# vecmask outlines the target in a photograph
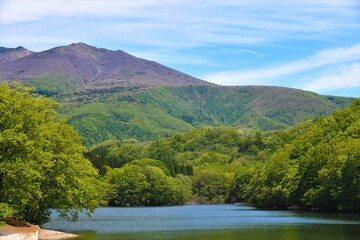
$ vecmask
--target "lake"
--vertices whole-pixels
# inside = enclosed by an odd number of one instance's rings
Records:
[[[253,207],[237,205],[186,205],[188,206],[154,207],[98,208],[92,217],[88,218],[85,214],[81,214],[78,222],[70,223],[58,218],[55,212],[50,222],[44,225],[45,228],[64,231],[78,234],[81,240],[95,240],[130,239],[134,240],[141,239],[175,239],[198,240],[233,240],[237,239],[256,240],[262,239],[269,240],[304,240],[313,239],[324,240],[334,239],[338,240],[342,239],[347,240],[360,239],[360,214],[321,213],[290,211],[276,211],[260,210]]]

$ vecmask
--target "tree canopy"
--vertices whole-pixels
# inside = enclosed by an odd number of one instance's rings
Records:
[[[299,133],[291,132],[295,136],[263,163],[252,166],[238,175],[230,196],[231,201],[242,201],[251,202],[261,207],[281,208],[295,206],[305,209],[332,210],[360,210],[360,100],[356,100],[351,107],[341,110],[335,111],[331,116],[315,119],[312,124],[308,125],[304,128],[295,128]]]
[[[81,139],[72,127],[61,121],[56,121],[58,114],[55,109],[58,105],[54,101],[44,97],[32,94],[30,89],[15,85],[11,87],[6,83],[0,85],[0,204],[3,210],[0,215],[4,215],[10,212],[17,217],[33,223],[43,224],[50,219],[50,209],[58,209],[63,217],[73,220],[77,219],[77,211],[86,209],[89,213],[97,206],[99,195],[97,188],[97,171],[83,155],[85,149],[81,144]]]
[[[183,204],[189,197],[191,193],[191,184],[186,184],[189,182],[185,176],[179,176],[175,178],[171,177],[165,165],[158,160],[144,159],[142,160],[137,160],[127,164],[124,167],[111,169],[106,173],[105,178],[108,182],[110,186],[110,195],[109,204],[116,206],[140,206],[148,205],[152,206],[159,205],[170,205]]]
[[[177,192],[171,186],[175,179],[182,179],[185,185],[178,184],[185,193],[186,199],[200,203],[249,202],[261,207],[278,208],[298,207],[304,209],[333,210],[360,210],[360,154],[360,121],[360,100],[357,100],[351,107],[336,111],[330,116],[307,121],[287,130],[249,133],[243,133],[234,128],[224,127],[205,127],[178,134],[149,143],[130,142],[125,140],[110,142],[92,148],[88,155],[90,159],[98,168],[108,170],[103,172],[111,187],[118,194],[111,197],[110,205],[164,205],[182,203],[168,196]],[[156,192],[168,197],[156,202],[147,197]],[[191,186],[191,195],[189,195],[189,186]]]

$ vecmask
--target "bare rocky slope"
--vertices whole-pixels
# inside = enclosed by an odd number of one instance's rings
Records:
[[[0,82],[6,81],[11,82],[15,81],[36,87],[44,92],[59,93],[98,89],[107,89],[117,87],[127,88],[134,87],[144,88],[158,86],[208,85],[209,83],[154,62],[135,57],[125,52],[119,50],[115,51],[90,46],[84,43],[79,43],[66,46],[57,47],[41,52],[20,56],[20,51],[18,58],[12,58],[12,61],[7,60],[0,64]],[[5,58],[5,54],[12,51],[6,51],[0,59]]]
[[[7,63],[32,54],[35,53],[29,50],[28,50],[21,46],[20,46],[16,48],[10,48],[0,47],[0,64],[1,64]]]

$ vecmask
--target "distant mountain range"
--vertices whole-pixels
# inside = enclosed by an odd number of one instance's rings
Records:
[[[61,102],[63,106],[60,111],[63,115],[80,133],[84,138],[84,143],[90,145],[114,138],[135,138],[141,140],[151,140],[170,135],[180,131],[184,131],[200,126],[234,126],[245,131],[281,129],[321,115],[329,115],[336,109],[346,107],[355,99],[346,97],[323,96],[308,91],[279,87],[251,86],[223,87],[190,76],[152,61],[141,59],[119,50],[113,51],[95,47],[82,43],[77,43],[40,52],[32,52],[22,47],[14,48],[0,48],[0,82],[12,82],[16,81],[28,86],[34,86],[37,92],[52,97]]]

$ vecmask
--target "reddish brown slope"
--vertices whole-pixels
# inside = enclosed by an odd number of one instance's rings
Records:
[[[33,53],[33,52],[26,49],[20,46],[21,47],[14,48],[10,48],[0,47],[0,64],[2,64],[13,61],[18,59],[29,55]]]
[[[68,91],[69,88],[82,89],[96,89],[100,88],[105,89],[115,87],[134,87],[132,86],[144,87],[161,86],[209,85],[209,83],[154,62],[138,58],[120,50],[114,51],[93,47],[83,43],[79,43],[66,46],[58,47],[45,51],[37,53],[0,65],[0,82],[7,81],[16,81],[23,82],[41,79],[41,84],[45,86],[49,82],[53,83],[49,85],[64,86]]]

